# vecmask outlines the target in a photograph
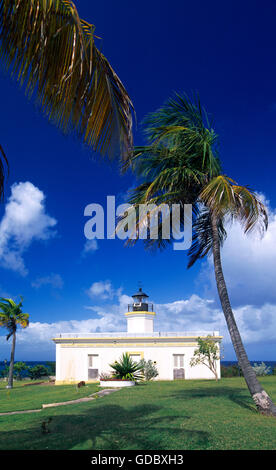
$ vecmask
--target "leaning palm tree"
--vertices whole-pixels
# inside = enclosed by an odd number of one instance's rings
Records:
[[[140,230],[148,230],[148,218],[154,215],[163,204],[167,205],[171,216],[174,204],[179,204],[181,217],[180,228],[185,224],[185,204],[192,204],[195,223],[193,241],[189,253],[189,268],[197,260],[213,252],[216,281],[222,308],[237,357],[248,387],[258,410],[262,413],[276,415],[276,408],[269,396],[262,388],[248,359],[231,307],[223,274],[220,253],[221,246],[227,235],[226,222],[230,219],[239,220],[247,233],[258,227],[263,233],[267,227],[267,214],[264,206],[254,193],[247,188],[236,184],[233,180],[222,174],[218,150],[218,138],[209,122],[207,114],[202,108],[198,99],[191,101],[185,96],[177,95],[156,112],[149,115],[144,122],[148,145],[134,149],[130,163],[135,173],[142,181],[132,192],[129,198],[132,211],[137,212],[141,204],[146,205],[145,216],[137,218],[133,236],[128,239],[127,244],[136,244]],[[170,237],[162,238],[162,217],[158,214],[156,238],[145,237],[146,248],[164,248],[172,243],[174,233],[171,229]],[[120,230],[125,218],[123,215],[117,226]]]
[[[7,341],[12,335],[12,345],[10,362],[8,382],[7,388],[13,388],[13,374],[14,362],[16,339],[16,334],[18,326],[25,328],[29,325],[29,314],[22,312],[22,308],[23,300],[21,296],[21,301],[17,305],[12,299],[4,298],[0,298],[0,326],[4,327],[8,330]]]
[[[247,356],[235,319],[229,298],[223,272],[221,258],[221,245],[227,234],[225,228],[225,224],[231,220],[240,222],[246,234],[257,229],[262,233],[267,229],[267,215],[265,207],[255,194],[246,187],[239,186],[231,179],[223,175],[220,175],[212,180],[205,186],[200,195],[200,200],[205,204],[205,208],[204,212],[200,214],[195,224],[194,241],[190,250],[190,260],[188,266],[191,267],[196,261],[209,253],[213,253],[215,275],[218,293],[234,349],[240,366],[249,390],[258,410],[264,414],[271,414],[276,416],[276,407],[268,395],[259,382]],[[223,227],[223,237],[219,232],[219,227]]]
[[[121,81],[104,55],[96,46],[95,26],[80,18],[74,3],[70,0],[0,0],[0,56],[2,64],[25,90],[29,98],[36,97],[36,102],[43,113],[53,123],[65,133],[74,132],[90,149],[103,155],[114,156],[118,150],[123,158],[127,158],[132,147],[132,103]],[[0,195],[3,195],[3,163],[0,159]],[[4,155],[0,147],[4,159]]]

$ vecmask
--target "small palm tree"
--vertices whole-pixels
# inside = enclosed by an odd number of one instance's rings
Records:
[[[12,299],[4,298],[0,298],[0,326],[4,327],[8,330],[7,341],[12,335],[12,346],[10,363],[9,372],[8,383],[7,388],[13,388],[13,374],[14,362],[16,339],[16,333],[18,326],[25,328],[29,325],[29,314],[22,312],[22,308],[23,300],[21,296],[21,301],[17,305]]]
[[[156,112],[149,115],[144,122],[145,132],[149,142],[147,146],[135,148],[130,164],[142,182],[133,191],[129,199],[134,211],[138,212],[140,203],[149,207],[148,216],[155,215],[159,206],[166,203],[171,212],[174,204],[180,205],[181,227],[185,221],[184,204],[192,204],[195,223],[194,228],[193,243],[189,252],[189,268],[198,260],[212,252],[218,292],[230,335],[238,360],[250,392],[259,412],[276,415],[276,407],[259,383],[247,357],[230,303],[221,265],[220,248],[227,235],[225,223],[229,218],[241,222],[246,233],[258,227],[263,234],[267,227],[267,215],[265,207],[252,191],[235,183],[232,179],[222,174],[218,150],[218,138],[209,122],[207,114],[202,108],[198,99],[191,101],[185,96],[177,95]],[[157,238],[145,238],[146,248],[165,248],[173,239],[173,231],[167,239],[162,238],[162,221],[161,217],[156,220],[158,225]],[[143,230],[147,221],[142,218],[137,221],[136,231]],[[129,239],[127,244],[137,243],[137,236]]]

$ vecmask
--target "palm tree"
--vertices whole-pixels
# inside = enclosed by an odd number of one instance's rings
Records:
[[[1,302],[0,303],[0,326],[4,327],[8,329],[8,334],[6,338],[8,340],[12,335],[12,346],[10,364],[9,371],[9,375],[7,388],[13,388],[13,376],[14,360],[16,340],[16,331],[19,324],[22,328],[26,328],[29,324],[29,314],[22,312],[22,308],[23,300],[21,296],[21,301],[17,305],[12,299],[4,298],[0,298]]]
[[[269,396],[260,384],[252,367],[249,361],[236,323],[229,298],[222,268],[220,248],[221,248],[221,239],[219,235],[218,227],[228,218],[239,221],[243,227],[245,234],[258,227],[261,232],[267,229],[267,214],[264,206],[248,188],[237,185],[233,180],[221,175],[212,180],[203,190],[200,195],[200,199],[205,203],[208,213],[208,218],[205,217],[205,225],[198,217],[198,223],[195,228],[196,228],[194,243],[190,251],[191,256],[189,266],[192,266],[196,260],[201,256],[203,246],[206,253],[212,251],[213,255],[216,283],[220,300],[225,317],[232,342],[237,358],[249,390],[258,410],[264,414],[270,414],[276,416],[276,407]],[[202,243],[203,238],[206,240]]]
[[[132,147],[132,115],[133,105],[121,81],[102,52],[95,46],[95,26],[80,18],[73,2],[69,0],[0,0],[0,55],[4,66],[18,83],[25,88],[26,94],[29,98],[35,97],[37,104],[43,113],[53,123],[65,133],[74,132],[91,150],[112,157],[119,149],[123,160],[127,158]],[[4,171],[3,164],[6,159],[2,147],[0,147],[3,159],[0,163],[0,197],[3,196]]]
[[[167,204],[171,213],[174,204],[179,204],[181,211],[181,228],[185,221],[185,204],[193,204],[194,227],[193,242],[189,252],[189,268],[198,260],[213,252],[214,265],[217,287],[222,308],[237,357],[248,387],[258,410],[263,413],[276,415],[276,408],[267,393],[263,390],[247,357],[230,303],[222,269],[220,249],[227,235],[225,226],[228,219],[238,220],[243,226],[246,233],[258,227],[263,233],[267,227],[267,214],[264,206],[254,193],[247,188],[236,184],[232,179],[222,174],[218,150],[218,138],[209,122],[207,114],[196,97],[192,102],[185,96],[177,95],[155,113],[151,113],[144,121],[145,132],[149,145],[135,148],[130,163],[134,171],[142,181],[132,192],[129,198],[133,211],[138,211],[140,203],[148,206],[148,217],[155,213],[162,204]],[[173,241],[173,232],[168,239],[162,239],[162,220],[160,216],[157,220],[158,228],[156,240],[148,237],[144,240],[147,249],[163,249]],[[127,245],[135,244],[138,239],[138,231],[144,228],[146,220],[139,218],[136,227],[136,236],[128,240]],[[124,215],[117,226],[119,229],[124,220]]]

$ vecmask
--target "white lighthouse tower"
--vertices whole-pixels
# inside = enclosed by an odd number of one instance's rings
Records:
[[[148,295],[143,292],[141,287],[138,292],[132,296],[133,300],[132,304],[128,305],[128,312],[124,313],[127,319],[127,333],[152,333],[154,330],[154,316],[156,315],[153,309],[153,304],[148,303]]]

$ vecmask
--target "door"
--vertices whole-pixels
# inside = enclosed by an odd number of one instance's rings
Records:
[[[174,354],[173,357],[173,362],[174,366],[173,371],[173,378],[174,380],[179,379],[183,379],[185,378],[184,361],[184,354]]]
[[[88,380],[94,380],[98,378],[99,374],[99,355],[91,354],[92,355],[88,355]]]

